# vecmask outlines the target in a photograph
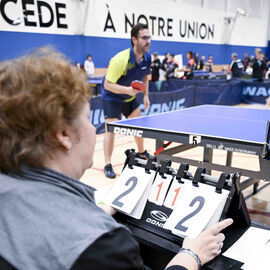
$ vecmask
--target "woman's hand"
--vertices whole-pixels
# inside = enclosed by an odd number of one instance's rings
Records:
[[[201,265],[203,265],[211,260],[216,256],[220,254],[222,246],[223,246],[223,242],[225,238],[224,234],[219,233],[224,229],[233,223],[233,219],[226,219],[216,224],[210,228],[200,233],[198,237],[194,239],[190,238],[186,238],[183,243],[182,248],[189,249],[198,256],[201,262]],[[183,266],[190,270],[198,270],[198,264],[194,256],[190,254],[184,252],[180,252],[174,256],[167,266],[167,267],[177,265]]]
[[[118,211],[114,208],[103,203],[101,204],[99,204],[97,205],[107,213],[112,216],[113,215]]]
[[[223,246],[223,242],[225,238],[224,234],[220,232],[224,229],[229,226],[233,223],[233,219],[226,219],[216,224],[210,228],[200,233],[198,237],[194,239],[190,238],[186,238],[183,243],[183,248],[187,248],[191,250],[196,254],[199,256],[202,265],[208,262],[214,258],[216,256],[220,254],[222,246]]]

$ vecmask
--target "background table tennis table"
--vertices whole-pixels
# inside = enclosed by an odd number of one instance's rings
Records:
[[[135,133],[143,137],[156,139],[156,149],[162,146],[165,141],[179,142],[181,145],[165,150],[158,155],[158,159],[170,159],[174,162],[187,163],[193,166],[202,167],[206,168],[209,175],[213,170],[229,173],[233,173],[237,171],[241,171],[243,175],[249,178],[240,184],[240,191],[253,184],[255,193],[258,181],[262,179],[270,181],[270,163],[265,157],[268,152],[268,148],[269,136],[267,128],[270,117],[270,110],[214,105],[202,105],[200,106],[169,112],[113,122],[107,124],[108,131],[125,135],[134,135]],[[255,171],[231,166],[232,158],[234,152],[254,155],[258,155],[260,168],[259,171]],[[182,158],[174,156],[175,154],[198,146],[204,147],[202,162],[197,160]],[[213,149],[218,149],[226,151],[226,164],[222,165],[213,163]]]
[[[193,77],[195,78],[210,79],[221,78],[225,78],[226,80],[226,73],[225,71],[215,72],[211,72],[200,70],[194,70],[193,73]]]
[[[91,75],[88,81],[88,82],[93,88],[93,95],[97,96],[97,95],[101,94],[101,87],[102,81],[105,75],[101,74],[97,74],[95,75]]]

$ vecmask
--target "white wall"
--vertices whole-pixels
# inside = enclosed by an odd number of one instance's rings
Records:
[[[25,26],[22,9],[23,0],[18,0],[17,3],[8,2],[5,7],[5,11],[9,18],[15,20],[20,17],[22,24],[14,25],[7,24],[0,12],[0,31],[11,31],[22,32],[62,34],[71,35],[75,34],[79,35],[109,37],[124,38],[129,38],[129,31],[125,31],[124,16],[126,15],[130,18],[135,15],[136,20],[140,14],[146,17],[151,27],[152,23],[149,17],[153,16],[157,18],[154,23],[156,29],[153,33],[153,39],[158,40],[184,42],[206,43],[215,44],[225,44],[251,46],[260,46],[265,47],[270,37],[269,17],[270,5],[270,0],[159,0],[82,0],[71,0],[67,1],[61,0],[50,0],[46,1],[51,7],[53,11],[54,23],[49,27],[40,27],[36,1],[34,4],[26,4],[27,9],[34,13],[28,17],[30,21],[36,22],[36,26]],[[196,23],[200,24],[204,23],[214,27],[215,31],[214,38],[206,39],[195,38],[191,36],[180,37],[179,32],[179,20],[182,20],[182,28],[185,21],[191,24]],[[171,19],[170,25],[172,36],[164,35],[158,35],[157,30],[157,23],[158,17],[165,19],[165,24]],[[60,12],[64,13],[65,17],[61,18],[61,22],[68,25],[67,29],[57,27],[56,20],[55,2],[65,4],[65,8],[61,8]],[[104,30],[104,26],[108,17],[109,11],[116,31]],[[51,15],[46,7],[42,7],[42,17],[45,22],[51,19]],[[250,13],[245,17],[236,15],[236,7],[241,7]],[[230,18],[230,23],[226,22],[225,17]],[[141,22],[145,22],[142,18]]]
[[[148,20],[150,28],[152,24],[150,17],[161,17],[166,21],[171,19],[172,35],[170,36],[158,35],[157,31],[153,31],[152,35],[154,40],[158,40],[221,44],[239,45],[248,46],[259,46],[266,47],[268,38],[269,12],[269,0],[253,0],[259,3],[263,3],[263,8],[258,8],[251,14],[254,9],[254,2],[248,2],[252,0],[229,0],[217,1],[221,4],[219,9],[216,3],[212,8],[212,4],[218,2],[215,0],[192,0],[194,1],[180,0],[155,1],[151,0],[130,0],[126,1],[118,0],[90,0],[90,9],[87,19],[85,35],[90,36],[116,37],[119,38],[124,37],[129,39],[129,31],[125,32],[124,16],[126,15],[130,18],[135,14],[135,21],[140,15],[144,15]],[[193,25],[193,22],[214,25],[215,35],[213,39],[203,39],[191,37],[180,37],[179,33],[179,20],[186,21]],[[104,30],[105,21],[108,17],[108,11],[110,14],[116,31]],[[247,16],[243,16],[236,12],[236,8],[240,7],[250,12]],[[141,22],[146,22],[142,17]],[[157,29],[157,25],[153,26]]]
[[[82,62],[86,54],[91,53],[94,57],[96,67],[106,67],[110,58],[117,52],[130,46],[130,34],[131,26],[125,22],[125,15],[132,21],[133,15],[137,24],[137,18],[142,17],[141,22],[145,22],[143,18],[148,20],[153,41],[150,48],[150,53],[157,51],[160,55],[166,52],[185,55],[187,51],[197,52],[201,55],[213,55],[215,64],[227,64],[233,51],[241,55],[245,52],[253,55],[254,47],[267,47],[267,42],[270,38],[269,14],[270,8],[270,0],[129,0],[61,0],[33,1],[19,0],[15,3],[9,0],[3,9],[4,2],[0,0],[0,53],[0,60],[15,57],[37,47],[51,44],[75,61]],[[183,35],[180,34],[180,21],[182,26],[188,25],[196,28],[197,35],[190,30]],[[212,30],[213,34],[209,32],[205,38],[198,35],[198,28],[205,29],[205,26]],[[248,16],[236,16],[236,7],[241,7],[249,12]],[[27,25],[23,13],[23,3],[31,14],[27,16],[28,21],[32,22],[36,25]],[[21,23],[13,25],[7,22],[3,16],[3,12],[12,20],[20,19]],[[45,28],[40,25],[40,16],[45,23],[53,19],[53,23]],[[163,29],[165,33],[158,29],[157,20],[164,21],[165,25]],[[38,3],[48,4],[50,8],[42,7],[41,14],[38,14]],[[109,26],[112,22],[114,27],[108,28],[108,15],[110,15]],[[57,15],[57,5],[61,5]]]

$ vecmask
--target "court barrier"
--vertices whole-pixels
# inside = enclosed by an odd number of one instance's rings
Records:
[[[152,89],[149,94],[151,105],[144,112],[143,98],[143,94],[139,92],[138,98],[142,115],[146,115],[150,114],[159,113],[205,104],[234,105],[245,102],[246,103],[258,103],[265,104],[266,99],[270,96],[270,82],[257,82],[246,80],[186,80],[170,79],[169,81],[162,82],[160,89],[158,92],[156,83],[151,83],[150,89]],[[92,98],[90,103],[91,107],[91,112],[90,121],[97,128],[97,133],[101,133],[105,132],[104,117],[100,95]]]
[[[195,90],[194,86],[190,86],[185,88],[169,92],[149,93],[150,102],[150,106],[144,111],[143,97],[143,93],[139,93],[137,96],[139,102],[142,115],[146,115],[166,112],[169,111],[181,109],[189,107],[194,106],[195,98]],[[96,132],[97,134],[105,132],[105,121],[103,109],[102,110],[101,96],[98,96],[91,98],[90,105],[91,112],[89,121],[96,127]]]
[[[185,80],[171,79],[167,82],[168,84],[167,91],[173,91],[176,89],[180,89],[192,86],[195,88],[195,98],[194,105],[211,104],[229,105],[233,105],[238,104],[242,102],[242,80],[222,80],[224,79],[216,80]]]
[[[256,82],[249,80],[247,80],[242,82],[242,98],[244,103],[253,104],[265,104],[267,99],[270,95],[270,82],[268,81],[260,82]]]
[[[241,85],[242,85],[241,81],[231,81],[229,82],[222,83],[219,85],[214,85],[210,86],[198,85],[195,88],[195,105],[211,104],[222,105],[235,105],[241,103],[242,103],[242,94],[241,89],[242,89]]]

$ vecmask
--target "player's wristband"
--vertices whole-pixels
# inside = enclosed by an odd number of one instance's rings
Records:
[[[202,268],[201,267],[201,261],[197,254],[195,254],[192,250],[184,248],[180,248],[178,252],[179,253],[186,253],[192,256],[196,261],[198,265],[198,269]]]

